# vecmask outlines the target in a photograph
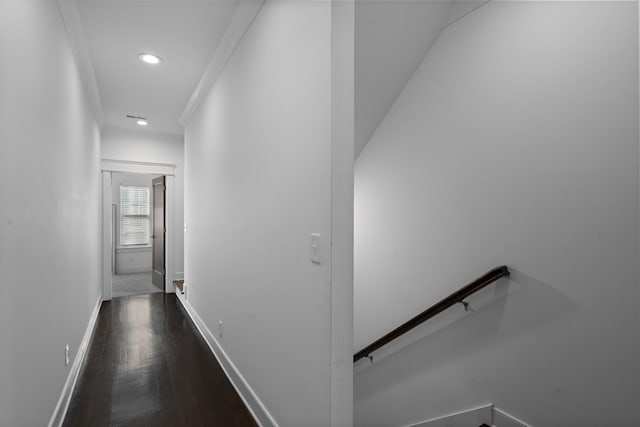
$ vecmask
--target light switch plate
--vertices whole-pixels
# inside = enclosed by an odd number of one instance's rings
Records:
[[[322,260],[321,257],[322,244],[321,239],[321,234],[313,233],[312,232],[310,241],[311,255],[311,260],[313,263],[320,264]]]

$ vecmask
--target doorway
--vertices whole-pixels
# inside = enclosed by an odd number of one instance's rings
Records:
[[[173,284],[173,206],[174,165],[107,160],[102,160],[103,192],[103,231],[103,300],[109,300],[115,297],[157,292],[175,292]]]
[[[164,212],[165,196],[164,176],[145,174],[112,172],[112,270],[112,297],[130,296],[160,292],[164,292],[164,279],[165,265],[164,250],[165,218]]]

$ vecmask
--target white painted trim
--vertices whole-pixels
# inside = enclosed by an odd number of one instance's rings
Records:
[[[75,0],[57,0],[58,7],[67,35],[77,68],[95,119],[99,127],[102,129],[105,123],[104,113],[101,104],[100,96],[94,69],[84,33],[81,17]]]
[[[212,334],[206,325],[189,303],[178,294],[176,294],[178,299],[202,336],[207,343],[211,351],[224,371],[226,375],[243,401],[250,412],[261,427],[278,427],[278,425],[259,398]]]
[[[526,423],[496,407],[491,403],[487,403],[476,407],[456,412],[419,422],[407,425],[404,427],[439,427],[453,425],[468,425],[470,416],[476,415],[481,416],[483,411],[489,411],[489,415],[490,419],[481,421],[493,425],[501,426],[506,423],[511,427],[534,427]],[[502,418],[499,422],[496,418]]]
[[[492,415],[493,403],[487,403],[482,405],[472,408],[456,412],[419,422],[408,425],[405,427],[427,427],[431,424],[436,424],[440,425],[445,420],[456,417],[469,415],[475,412],[480,412],[489,409]],[[449,420],[451,423],[451,425],[457,425],[453,420]],[[487,422],[491,422],[490,420]]]
[[[353,288],[354,266],[353,262],[354,240],[354,155],[355,133],[355,0],[332,0],[331,5],[331,163],[331,230],[330,243],[331,247],[330,322],[330,427],[352,426],[354,422],[353,409]]]
[[[57,427],[61,426],[67,413],[71,398],[76,385],[82,363],[85,359],[89,343],[95,327],[102,302],[102,295],[100,295],[92,312],[86,329],[70,369],[64,386],[48,425],[48,427]]]
[[[496,413],[510,421],[514,423],[514,424],[518,424],[522,427],[533,427],[529,424],[528,424],[513,416],[500,409],[494,407],[493,410],[493,415],[495,420],[495,417]]]
[[[172,164],[155,163],[131,161],[108,159],[101,159],[101,170],[106,171],[126,173],[131,173],[146,174],[159,175],[174,176],[176,166]]]
[[[138,253],[149,252],[152,250],[152,246],[128,246],[123,247],[117,247],[116,250],[117,253]]]
[[[174,280],[184,280],[184,272],[175,272],[174,275]]]
[[[116,244],[112,240],[112,191],[111,172],[102,170],[102,175],[102,253],[103,257],[102,266],[102,281],[103,287],[102,296],[104,300],[112,300],[112,280],[113,276],[112,271],[112,245]]]
[[[173,284],[174,270],[174,256],[173,252],[174,232],[174,176],[166,176],[165,181],[165,231],[165,287],[165,293],[174,293],[175,289]]]
[[[238,2],[236,9],[223,37],[212,57],[199,82],[191,96],[183,112],[180,117],[179,122],[182,126],[186,128],[192,116],[203,100],[209,93],[225,66],[229,59],[232,55],[264,3],[264,0],[253,0],[255,1]]]

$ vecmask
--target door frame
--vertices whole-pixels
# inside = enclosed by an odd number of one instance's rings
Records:
[[[112,274],[111,270],[112,256],[112,231],[112,172],[162,175],[166,177],[165,183],[166,187],[165,198],[165,224],[166,228],[165,243],[165,278],[164,289],[166,294],[176,292],[173,286],[174,270],[174,256],[173,251],[174,231],[174,195],[175,165],[169,164],[130,161],[106,159],[101,159],[102,187],[102,251],[103,301],[112,300]]]
[[[151,246],[152,284],[156,285],[157,281],[159,287],[162,282],[162,278],[166,278],[167,273],[166,258],[166,250],[164,243],[166,240],[167,223],[166,218],[167,205],[166,198],[166,183],[167,179],[164,174],[152,179],[151,192],[152,192],[151,217]],[[163,265],[161,267],[162,271],[158,273],[156,262],[156,251],[162,247],[162,252],[161,261]],[[162,203],[162,221],[157,217],[158,211],[158,205],[156,204],[161,197]],[[157,192],[159,186],[163,187]],[[162,193],[160,198],[158,193]],[[161,240],[161,244],[156,244]],[[161,231],[158,230],[160,225]]]

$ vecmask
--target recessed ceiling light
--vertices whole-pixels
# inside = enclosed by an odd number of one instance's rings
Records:
[[[142,61],[146,63],[154,65],[158,64],[163,61],[160,57],[149,53],[142,53],[138,56],[141,61]]]
[[[138,121],[137,119],[137,124],[141,126],[147,126],[148,124],[148,122],[147,121],[143,119],[139,119]]]

